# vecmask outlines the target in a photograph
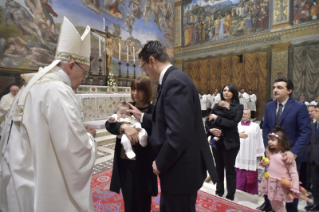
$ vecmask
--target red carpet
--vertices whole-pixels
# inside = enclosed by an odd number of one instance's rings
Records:
[[[124,205],[122,195],[109,191],[112,169],[108,169],[92,176],[91,187],[94,205],[96,212],[124,212]],[[224,212],[255,212],[259,211],[238,204],[220,197],[213,195],[207,193],[199,190],[196,205],[196,212],[209,212],[213,211]],[[160,194],[159,196],[153,198],[152,205],[152,212],[159,212]],[[159,189],[160,192],[160,186]]]

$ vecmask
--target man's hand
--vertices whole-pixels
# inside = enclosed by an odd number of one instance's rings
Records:
[[[157,168],[156,163],[154,160],[152,165],[154,174],[159,175],[160,173],[160,172]]]
[[[138,133],[139,133],[136,128],[134,128],[126,124],[125,124],[121,126],[123,127],[122,128],[124,132],[125,135],[126,133],[126,135],[131,142],[132,145],[134,145],[139,142],[139,140]]]
[[[86,129],[88,133],[90,133],[94,138],[96,135],[96,130],[95,129],[88,125],[84,127],[86,128]]]
[[[246,139],[248,136],[248,134],[243,134],[246,132],[244,131],[239,133],[239,137],[242,138]]]
[[[215,136],[220,136],[222,131],[218,129],[214,128],[210,129],[210,132]]]
[[[127,110],[127,112],[132,113],[135,117],[136,119],[140,120],[142,113],[141,111],[131,104],[130,103],[126,103],[130,106],[131,109]]]
[[[283,155],[283,159],[282,159],[285,164],[290,165],[291,165],[296,158],[294,154],[290,151],[286,151]]]

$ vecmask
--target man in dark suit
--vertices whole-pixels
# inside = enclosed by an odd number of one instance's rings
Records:
[[[284,153],[284,161],[288,166],[295,160],[296,160],[298,172],[299,171],[301,162],[307,161],[307,156],[306,149],[311,137],[311,128],[309,114],[306,105],[291,98],[291,95],[294,87],[292,81],[286,78],[277,78],[273,86],[273,94],[277,100],[268,103],[265,108],[264,120],[262,128],[265,147],[268,145],[268,139],[267,137],[272,128],[279,124],[283,130],[284,130],[290,142],[291,150]],[[286,209],[290,212],[297,212],[298,199],[294,199],[293,203],[286,203]],[[262,211],[271,211],[272,209],[267,196],[265,196],[265,201],[258,209]]]
[[[148,131],[151,136],[151,144],[157,155],[153,165],[153,172],[160,177],[161,193],[161,197],[160,206],[161,212],[195,212],[195,208],[197,193],[206,178],[206,171],[207,169],[213,182],[217,182],[217,174],[206,137],[201,116],[201,109],[197,90],[191,79],[183,72],[171,65],[169,56],[164,46],[157,41],[149,41],[143,48],[138,56],[146,74],[152,81],[159,82],[157,101],[153,114],[143,114],[132,106],[130,112],[145,125],[152,126]]]
[[[312,186],[312,191],[314,202],[314,204],[305,207],[306,210],[315,211],[319,210],[319,154],[318,156],[319,148],[319,105],[318,103],[312,113],[313,118],[317,121],[316,122],[312,122],[311,127],[312,125],[312,133],[311,142],[308,148],[308,161],[310,165],[311,175],[313,188]]]

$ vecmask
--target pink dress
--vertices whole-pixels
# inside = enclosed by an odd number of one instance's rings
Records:
[[[267,195],[269,200],[275,200],[288,202],[292,202],[294,200],[287,195],[292,192],[299,194],[299,177],[297,171],[296,162],[294,161],[290,166],[286,166],[282,160],[283,156],[282,152],[272,154],[267,149],[267,156],[270,160],[268,172],[270,177],[268,179],[264,177],[263,178],[259,188],[260,192]],[[290,190],[281,186],[281,180],[283,177],[293,182],[293,186]],[[287,173],[289,169],[289,174]]]

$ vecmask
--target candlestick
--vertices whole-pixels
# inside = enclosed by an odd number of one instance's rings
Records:
[[[135,65],[135,49],[133,45],[133,62]]]
[[[121,45],[119,41],[119,62],[121,59]]]
[[[106,32],[105,31],[105,18],[103,18],[103,26],[102,31]]]
[[[129,61],[129,49],[127,45],[127,64]]]
[[[99,80],[99,83],[98,84],[102,86],[103,85],[103,81],[102,72],[101,65],[102,59],[100,58],[98,59],[99,65],[99,78],[98,76]]]
[[[99,56],[101,59],[101,40],[99,36]]]
[[[135,68],[136,66],[134,62],[133,66],[134,68],[134,72],[133,79],[136,79],[136,73]]]

